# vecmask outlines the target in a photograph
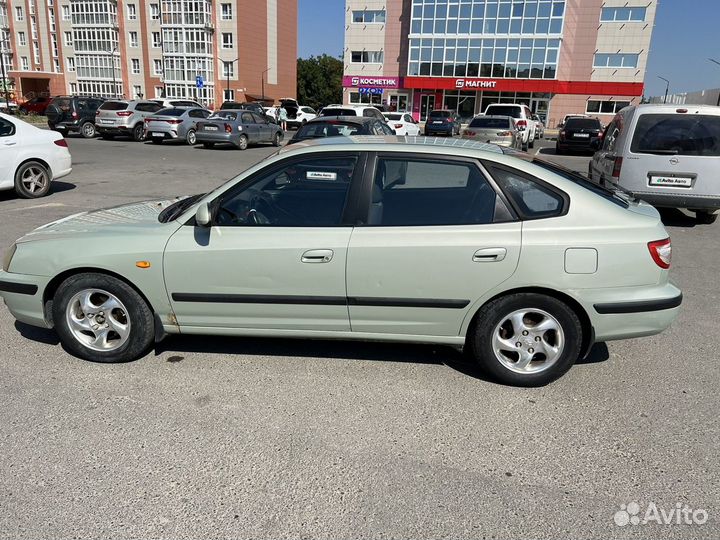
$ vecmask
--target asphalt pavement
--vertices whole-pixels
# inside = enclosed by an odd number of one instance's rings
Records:
[[[720,536],[718,384],[720,377],[718,317],[720,250],[719,225],[697,225],[689,215],[673,210],[662,214],[674,243],[672,277],[686,297],[679,320],[661,336],[597,345],[589,357],[552,385],[536,389],[511,388],[487,380],[455,350],[431,346],[291,340],[170,337],[142,360],[120,365],[92,364],[67,355],[52,332],[18,324],[0,305],[0,539],[141,538],[525,538],[716,538]],[[28,201],[0,192],[0,245],[5,246],[33,227],[79,211],[133,201],[204,192],[275,151],[271,146],[243,151],[70,138],[75,170],[44,199]],[[615,524],[636,501],[642,517],[651,504],[667,513],[683,505],[708,513],[705,524]],[[542,141],[538,155],[586,172],[588,156],[553,156],[553,142]]]

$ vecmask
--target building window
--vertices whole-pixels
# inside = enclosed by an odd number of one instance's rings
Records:
[[[160,60],[155,59],[153,62],[153,71],[154,75],[161,75],[163,71],[162,66],[162,61]]]
[[[30,70],[29,62],[27,57],[23,56],[22,58],[21,56],[21,70],[26,71]]]
[[[67,71],[70,72],[75,72],[76,70],[75,61],[74,57],[66,57],[66,61]]]
[[[138,39],[138,33],[133,31],[132,31],[130,32],[129,33],[129,47],[131,47],[135,48],[139,46]]]
[[[598,68],[637,68],[639,54],[617,54],[595,53],[594,58],[593,67]]]
[[[164,97],[164,88],[161,86],[155,86],[154,88],[155,98],[160,98]]]
[[[128,19],[131,20],[135,20],[137,19],[137,15],[136,6],[135,4],[127,4],[127,9]]]
[[[31,23],[31,33],[32,39],[38,39],[37,21],[35,16],[31,15],[30,19]]]
[[[233,47],[233,34],[231,33],[222,33],[222,48],[225,49],[232,49]]]
[[[38,44],[35,40],[32,45],[33,49],[33,53],[34,61],[35,64],[40,64],[40,49]]]
[[[134,85],[133,88],[133,92],[135,97],[141,99],[143,96],[142,91],[142,87],[139,85]]]
[[[603,114],[613,114],[630,105],[631,103],[627,101],[610,101],[588,100],[586,107],[586,113]]]
[[[383,51],[351,51],[351,61],[354,63],[383,63]]]
[[[21,46],[25,46],[27,45],[26,36],[25,32],[20,30],[17,34],[18,40],[18,45]]]
[[[352,14],[353,19],[353,23],[385,23],[386,18],[384,10],[362,10],[358,11],[353,11]]]
[[[71,95],[73,95],[77,94],[77,83],[71,82],[69,86]]]
[[[604,7],[601,11],[601,22],[644,22],[646,15],[646,7]]]
[[[160,48],[162,45],[161,35],[160,32],[152,32],[152,47],[155,48]]]
[[[64,45],[68,47],[72,47],[73,45],[73,41],[72,32],[64,32]]]
[[[61,72],[60,67],[60,63],[58,59],[54,59],[54,70],[56,73],[60,73]]]
[[[234,101],[234,90],[232,89],[224,89],[224,101]]]
[[[61,19],[64,21],[70,21],[71,19],[71,9],[69,5],[62,5],[61,8]]]
[[[141,70],[140,69],[140,60],[134,57],[131,61],[131,66],[133,75],[134,74],[140,74]]]
[[[230,78],[234,77],[234,62],[222,62],[223,66],[223,71],[222,69],[223,77],[226,78]]]
[[[24,21],[24,14],[23,7],[19,6],[15,7],[15,20],[18,21]]]
[[[150,16],[151,20],[159,20],[160,18],[160,11],[159,4],[150,4]]]
[[[228,3],[222,3],[221,6],[221,20],[231,20],[232,18],[232,4]]]
[[[349,102],[352,104],[363,104],[380,105],[382,102],[382,95],[380,94],[361,93],[357,92],[351,92]]]

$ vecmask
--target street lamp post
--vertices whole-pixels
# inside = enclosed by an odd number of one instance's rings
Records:
[[[708,58],[708,60],[720,66],[720,61],[717,60],[712,58]],[[719,106],[720,106],[720,91],[719,89],[717,101],[716,105]]]
[[[5,46],[4,40],[0,40],[0,77],[2,77],[3,93],[6,102],[6,106],[8,113],[10,112],[9,97],[9,91],[8,93],[6,74],[4,58]]]
[[[117,99],[116,73],[115,70],[115,63],[114,61],[115,57],[115,53],[117,50],[117,46],[114,46],[112,50],[108,52],[111,56],[112,84],[113,82],[113,98]]]
[[[658,76],[658,78],[666,82],[666,86],[664,99],[663,103],[665,103],[667,102],[667,98],[669,86],[669,80],[662,77]]]
[[[229,62],[225,62],[226,68],[226,76],[227,80],[226,93],[226,100],[224,101],[229,101],[230,93],[230,67],[234,66],[234,63],[238,61],[239,59],[240,58],[236,58],[236,59]]]
[[[272,68],[267,68],[269,69],[264,70],[261,75],[261,90],[263,103],[265,103],[265,99],[264,82],[264,75]]]

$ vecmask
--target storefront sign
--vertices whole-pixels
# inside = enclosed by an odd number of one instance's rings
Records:
[[[357,88],[360,87],[389,88],[400,88],[399,77],[375,77],[353,76],[343,76],[343,87]]]
[[[467,88],[472,89],[492,89],[496,87],[497,81],[492,80],[476,79],[470,79],[460,78],[455,80],[455,89],[463,89]]]
[[[384,89],[380,88],[376,88],[374,87],[370,88],[364,87],[360,87],[359,89],[359,93],[362,94],[382,94]]]

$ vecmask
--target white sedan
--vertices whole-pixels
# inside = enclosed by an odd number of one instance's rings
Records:
[[[395,132],[399,136],[420,136],[420,129],[413,117],[408,113],[384,113],[384,115],[388,124]]]
[[[72,171],[71,157],[66,140],[57,132],[38,128],[17,118],[0,113],[0,190],[14,189],[19,196],[25,198],[39,198],[49,193],[51,181],[67,175]]]

